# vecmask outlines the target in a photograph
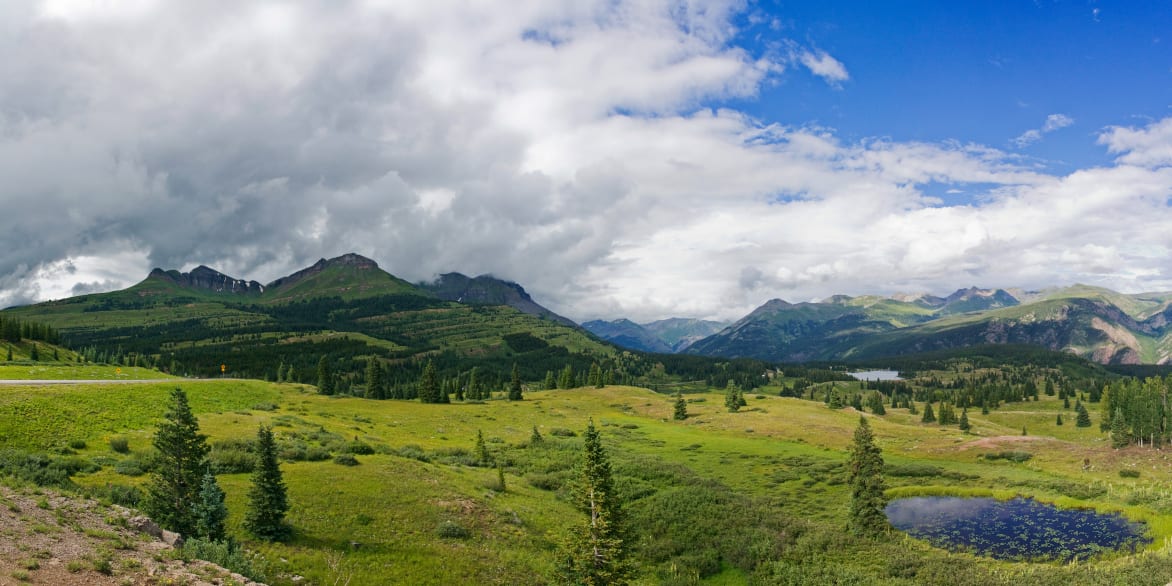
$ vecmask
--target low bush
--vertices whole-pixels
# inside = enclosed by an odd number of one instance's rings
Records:
[[[356,466],[360,463],[353,455],[348,453],[343,453],[345,454],[340,454],[334,457],[333,461],[337,464],[345,466]]]
[[[1119,476],[1123,478],[1137,478],[1140,476],[1140,472],[1138,470],[1130,469],[1120,469],[1119,472]]]
[[[465,539],[470,537],[470,532],[462,526],[452,521],[445,521],[437,527],[437,535],[442,538],[449,539]]]
[[[123,436],[115,436],[110,438],[109,443],[111,449],[116,452],[124,454],[130,452],[128,439]]]
[[[1019,463],[1027,461],[1032,458],[1032,453],[1023,451],[1010,450],[983,454],[983,458],[987,460],[1006,460]]]
[[[230,539],[221,541],[211,541],[198,538],[190,538],[183,544],[181,556],[208,561],[257,582],[263,582],[267,580],[267,564],[264,559],[254,554],[250,554]]]

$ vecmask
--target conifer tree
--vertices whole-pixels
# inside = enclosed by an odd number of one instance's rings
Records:
[[[39,357],[38,346],[34,341],[31,346],[30,355],[30,360],[35,361],[39,361]]]
[[[585,524],[573,528],[561,545],[558,563],[559,578],[566,584],[598,586],[627,584],[633,570],[627,558],[622,509],[614,485],[609,460],[591,419],[584,436],[584,449],[581,463],[577,470],[572,492],[574,504],[587,516]]]
[[[540,444],[544,442],[544,438],[539,431],[537,426],[533,424],[532,431],[530,440],[530,444]]]
[[[956,424],[958,421],[953,407],[950,403],[942,402],[939,409],[938,422],[941,426],[946,425]]]
[[[372,399],[385,399],[385,387],[383,378],[383,369],[378,359],[372,356],[368,360],[366,372],[367,384],[365,397]]]
[[[419,384],[418,397],[422,403],[438,403],[442,401],[441,394],[438,383],[436,369],[432,360],[429,360],[425,367]]]
[[[276,377],[276,382],[280,383],[285,381],[286,364],[282,361],[279,365],[277,370]],[[172,374],[174,374],[174,365],[175,361],[172,358]]]
[[[1091,427],[1091,422],[1088,410],[1087,411],[1086,406],[1080,403],[1076,405],[1077,416],[1076,423],[1076,427]]]
[[[225,495],[218,485],[210,467],[206,471],[202,480],[200,494],[200,501],[195,505],[196,521],[196,535],[203,539],[211,541],[220,541],[226,537],[225,524],[228,515],[228,511],[225,503]]]
[[[13,361],[13,350],[11,345],[9,345],[7,349],[7,361]]]
[[[547,390],[551,390],[557,388],[557,382],[555,378],[554,374],[551,370],[547,370],[547,373],[543,384],[543,388]]]
[[[563,389],[569,389],[574,387],[574,373],[571,365],[567,364],[560,374],[558,381],[558,388]]]
[[[152,443],[157,453],[154,469],[146,487],[146,494],[141,506],[142,510],[162,527],[186,536],[195,536],[197,525],[196,503],[200,502],[200,491],[203,473],[207,466],[207,457],[210,450],[207,444],[207,436],[200,433],[198,423],[188,404],[186,395],[179,387],[172,391],[169,404],[163,420],[159,425]]]
[[[926,402],[924,410],[921,420],[924,423],[932,423],[936,421],[936,418],[932,406],[931,402]]]
[[[959,423],[959,429],[962,431],[967,432],[971,429],[971,425],[969,420],[967,416],[967,407],[962,412]]]
[[[478,367],[473,367],[470,372],[467,386],[466,395],[469,400],[480,400],[483,398],[480,393],[481,385],[478,374]]]
[[[296,375],[294,368],[292,364],[290,364],[286,372],[285,381],[291,383],[297,382]]]
[[[687,409],[687,405],[686,401],[682,395],[682,393],[677,392],[674,407],[673,419],[678,420],[686,420],[688,416]]]
[[[252,484],[248,493],[248,508],[245,515],[244,528],[257,538],[270,541],[281,540],[289,534],[288,528],[284,523],[284,517],[289,508],[285,486],[279,465],[275,440],[271,428],[261,425],[258,430],[256,449],[257,461],[252,477]]]
[[[514,362],[511,375],[511,379],[508,397],[509,401],[523,400],[522,386],[518,364]]]
[[[613,369],[607,369],[605,376],[604,385],[611,386],[615,384],[615,374]]]
[[[600,387],[602,386],[602,377],[601,370],[597,362],[592,362],[587,379],[587,386]]]
[[[1061,413],[1058,413],[1056,419],[1056,425],[1060,426],[1063,425],[1063,422]]]
[[[868,406],[873,414],[881,416],[887,414],[883,403],[883,396],[878,392],[874,392],[868,396]]]
[[[464,401],[466,397],[464,391],[464,387],[459,384],[458,378],[454,383],[455,389],[455,398],[459,401]]]
[[[989,405],[988,407],[988,402],[987,400],[982,403],[982,409],[981,411],[982,415],[986,415],[986,416],[990,414]]]
[[[1118,449],[1125,448],[1130,444],[1130,440],[1127,423],[1121,409],[1117,408],[1111,418],[1110,427],[1113,448]]]
[[[478,430],[475,446],[475,451],[478,460],[481,465],[486,465],[491,461],[491,457],[488,452],[484,438],[481,430]]]
[[[734,385],[728,385],[725,397],[725,405],[729,413],[734,413],[738,412],[741,406],[740,390]]]
[[[333,395],[335,392],[335,386],[333,374],[327,356],[323,355],[319,360],[317,367],[318,393],[325,395]]]
[[[851,496],[848,528],[851,533],[861,536],[877,536],[887,532],[889,526],[884,510],[886,504],[883,474],[884,464],[880,449],[874,444],[873,434],[865,417],[860,416],[859,424],[855,431],[848,464],[848,482],[851,492]]]

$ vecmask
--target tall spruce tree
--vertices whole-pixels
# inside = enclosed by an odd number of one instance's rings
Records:
[[[567,389],[574,388],[575,384],[575,379],[574,372],[571,365],[567,364],[562,371],[558,380],[558,388],[563,389]]]
[[[473,367],[470,372],[467,385],[466,396],[469,400],[480,400],[484,397],[481,396],[481,384],[479,380],[478,371],[478,367]]]
[[[442,401],[437,375],[436,368],[433,361],[429,360],[425,366],[419,385],[418,397],[422,403],[438,403]]]
[[[921,420],[924,423],[932,423],[936,421],[936,417],[932,408],[931,402],[926,402],[924,410]]]
[[[372,399],[385,399],[385,384],[383,378],[383,370],[380,361],[372,355],[368,360],[366,372],[367,383],[365,397]]]
[[[225,495],[218,485],[214,475],[209,467],[203,476],[200,493],[200,500],[195,506],[196,520],[196,535],[203,539],[211,541],[219,541],[225,539],[226,535],[225,524],[228,514],[228,510],[225,503]]]
[[[729,413],[736,413],[740,410],[742,400],[739,389],[736,385],[728,385],[725,396],[725,405]]]
[[[1092,426],[1088,410],[1081,402],[1076,405],[1077,418],[1076,421],[1076,427],[1088,427]]]
[[[848,465],[848,482],[851,494],[848,528],[851,533],[862,536],[877,536],[886,532],[890,527],[884,511],[886,505],[885,490],[883,475],[884,463],[880,449],[875,444],[871,429],[865,417],[861,416],[854,434]]]
[[[1112,444],[1113,448],[1118,449],[1124,448],[1129,445],[1131,440],[1127,423],[1123,413],[1122,409],[1117,408],[1112,416],[1110,424]]]
[[[275,440],[271,428],[261,425],[258,430],[256,449],[257,462],[252,477],[252,484],[248,493],[248,507],[245,515],[244,526],[247,531],[259,539],[273,541],[285,538],[289,533],[289,529],[284,522],[284,517],[289,508],[286,490],[279,465]]]
[[[514,362],[511,375],[511,379],[508,398],[511,401],[523,400],[523,392],[518,363]]]
[[[971,430],[971,425],[967,415],[967,408],[964,408],[962,411],[959,422],[959,429],[964,432],[967,432]]]
[[[585,432],[583,453],[572,491],[573,503],[587,516],[584,524],[573,527],[561,545],[558,563],[559,578],[564,584],[599,586],[628,584],[633,569],[627,557],[622,509],[614,485],[610,463],[591,419]]]
[[[152,443],[157,453],[153,470],[146,487],[146,494],[141,506],[142,510],[162,527],[186,536],[196,535],[198,517],[195,505],[200,502],[200,490],[209,452],[206,435],[199,433],[199,425],[189,406],[186,395],[179,387],[172,391],[164,419],[159,425]]]
[[[548,370],[543,383],[543,388],[547,390],[552,390],[557,388],[557,383],[556,379],[552,370]]]
[[[677,392],[674,407],[673,419],[678,420],[686,420],[688,416],[687,409],[687,404],[682,394]]]
[[[335,392],[335,383],[332,371],[327,356],[323,355],[319,360],[317,367],[317,384],[319,393],[325,395],[333,395]]]

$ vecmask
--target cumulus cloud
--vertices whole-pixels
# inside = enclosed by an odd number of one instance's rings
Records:
[[[327,257],[352,251],[369,256],[400,277],[420,281],[441,272],[489,273],[521,283],[542,303],[575,319],[624,316],[644,320],[678,315],[735,319],[771,297],[803,300],[837,293],[940,292],[971,284],[1036,287],[1079,280],[1130,290],[1172,287],[1167,271],[1170,121],[1107,131],[1098,139],[1119,157],[1115,165],[1055,177],[1018,164],[1018,158],[982,145],[840,138],[832,129],[775,124],[709,105],[754,99],[762,87],[797,63],[834,84],[850,79],[842,62],[815,48],[784,41],[802,59],[752,52],[735,43],[739,2],[517,1],[506,12],[487,4],[306,1],[92,3],[57,0],[0,7],[0,53],[20,56],[0,63],[0,306],[123,286],[142,278],[152,266],[186,269],[204,263],[237,277],[265,282]],[[922,191],[929,183],[983,194],[979,200],[949,207]],[[1060,129],[1070,119],[1051,116],[1039,133]]]
[[[1041,140],[1045,134],[1070,126],[1075,123],[1073,119],[1063,114],[1050,114],[1046,119],[1041,128],[1028,130],[1011,141],[1015,147],[1021,149],[1029,146]]]
[[[849,79],[849,75],[844,65],[834,57],[823,51],[804,50],[798,54],[798,61],[813,74],[822,78],[829,84],[838,85]]]

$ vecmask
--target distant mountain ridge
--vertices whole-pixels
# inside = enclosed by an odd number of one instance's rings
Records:
[[[1172,293],[1122,294],[1105,289],[1076,285],[1068,288],[1031,292],[1016,290],[967,288],[943,298],[928,295],[864,296],[860,297],[834,296],[823,301],[792,304],[779,299],[772,299],[727,328],[692,345],[686,352],[710,356],[747,357],[785,361],[864,359],[988,344],[1027,344],[1068,352],[1105,364],[1172,363]]]
[[[230,277],[204,265],[200,265],[190,272],[184,273],[174,270],[153,269],[148,276],[148,279],[165,280],[177,286],[203,290],[216,293],[224,293],[246,295],[258,295],[264,292],[264,286],[256,281],[247,281]]]
[[[557,314],[535,302],[521,285],[514,282],[498,279],[490,275],[482,275],[472,278],[456,272],[439,275],[434,281],[421,283],[418,285],[443,300],[473,305],[506,305],[528,314],[547,319],[572,327],[578,325],[571,320]]]
[[[642,324],[638,324],[626,319],[620,319],[611,321],[595,320],[582,323],[582,327],[603,339],[630,349],[658,353],[675,353],[684,351],[693,343],[721,330],[725,324],[713,321],[684,318],[670,318]]]

